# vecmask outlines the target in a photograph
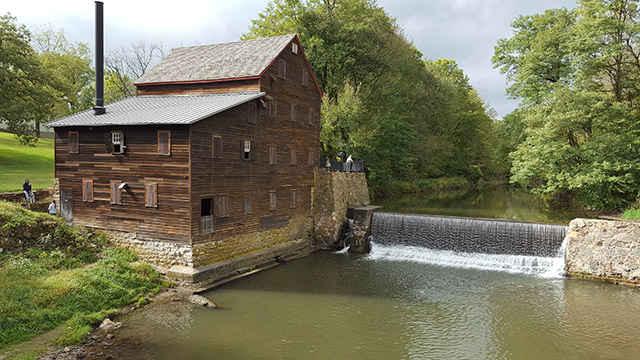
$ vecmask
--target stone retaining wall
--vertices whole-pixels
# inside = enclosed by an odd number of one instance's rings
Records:
[[[137,253],[141,259],[157,267],[166,269],[175,265],[190,267],[194,266],[193,253],[193,249],[191,245],[174,242],[143,240],[139,240],[136,233],[100,230],[104,233],[111,239],[114,244],[131,250]]]
[[[231,237],[218,241],[192,245],[174,242],[139,239],[136,233],[100,230],[108,236],[114,244],[131,250],[137,253],[142,260],[149,263],[172,279],[190,286],[196,285],[201,286],[274,263],[279,259],[283,260],[303,254],[307,254],[312,250],[310,237],[312,221],[309,217],[299,217],[289,221],[287,226]]]
[[[567,276],[581,278],[639,285],[640,281],[640,223],[586,219],[574,219],[569,226],[568,241],[566,255],[566,270]]]
[[[340,246],[343,231],[348,222],[346,215],[348,207],[356,207],[370,205],[370,199],[365,173],[339,172],[329,172],[319,167],[315,172],[314,183],[313,209],[316,241],[320,248],[332,250]]]

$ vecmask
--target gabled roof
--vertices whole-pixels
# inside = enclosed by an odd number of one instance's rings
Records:
[[[281,36],[211,45],[184,47],[173,49],[169,55],[134,83],[137,85],[178,82],[191,82],[253,78],[259,77],[288,44],[295,38],[295,33]]]
[[[155,95],[132,97],[106,105],[106,114],[96,116],[91,109],[55,120],[45,125],[49,127],[84,126],[138,125],[168,125],[191,124],[239,105],[258,98],[264,96],[265,92],[247,92],[243,93],[229,93],[198,95]]]

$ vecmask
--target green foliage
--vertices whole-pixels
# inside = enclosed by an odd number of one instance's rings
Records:
[[[38,238],[32,247],[23,246],[21,252],[0,253],[0,347],[22,341],[53,328],[68,320],[59,343],[66,344],[82,341],[90,329],[108,316],[115,314],[120,307],[134,302],[143,303],[144,295],[155,293],[166,284],[149,265],[134,263],[137,259],[136,254],[124,249],[104,248],[107,240],[103,237],[85,234],[79,229],[69,227],[58,221],[52,221],[48,215],[38,218],[38,213],[26,211],[17,206],[0,203],[0,222],[6,223],[2,231],[9,229],[14,233],[19,229],[31,229],[34,239]],[[96,260],[96,254],[101,251],[100,260],[90,266],[85,265]],[[39,227],[36,222],[47,222]]]
[[[24,25],[17,24],[15,17],[8,14],[0,17],[0,70],[0,120],[4,122],[12,132],[16,134],[22,143],[33,144],[36,140],[31,130],[33,121],[44,121],[51,115],[51,104],[54,100],[54,96],[48,91],[49,75],[35,52],[30,46],[31,34]]]
[[[640,209],[627,209],[622,213],[621,217],[627,219],[636,219],[634,220],[640,219]]]
[[[640,95],[640,64],[637,60],[640,56],[640,30],[636,23],[640,19],[637,0],[582,0],[576,10],[548,10],[545,14],[520,17],[512,25],[515,29],[513,38],[499,40],[493,60],[514,84],[509,89],[510,95],[522,97],[521,107],[498,130],[505,135],[521,133],[525,135],[503,141],[496,156],[513,160],[511,181],[530,187],[538,195],[573,194],[578,202],[589,208],[620,209],[634,201],[640,187],[640,143],[638,139],[640,116],[637,106]]]
[[[0,17],[0,82],[0,118],[17,137],[22,144],[34,145],[38,139],[40,124],[60,116],[66,115],[87,108],[90,104],[80,102],[82,92],[86,90],[91,80],[90,53],[86,44],[79,43],[74,45],[69,44],[61,30],[57,32],[47,27],[34,35],[23,25],[18,24],[16,18],[8,14]],[[32,41],[39,51],[35,51],[31,45]]]
[[[270,3],[252,24],[244,39],[297,32],[315,76],[323,92],[321,141],[325,155],[332,157],[341,151],[365,162],[368,170],[368,181],[374,192],[389,192],[392,186],[403,188],[402,184],[414,183],[419,179],[443,176],[466,176],[475,181],[490,163],[490,142],[493,135],[493,121],[487,114],[487,106],[473,89],[461,69],[451,59],[424,63],[419,51],[405,39],[396,22],[372,0],[341,0],[335,1],[305,0],[277,0]],[[407,186],[404,190],[413,191],[413,186]]]
[[[41,139],[32,147],[26,147],[20,144],[14,135],[0,131],[0,192],[4,192],[21,191],[24,180],[28,178],[32,184],[34,190],[52,187],[54,175],[54,161],[53,140],[47,139]]]

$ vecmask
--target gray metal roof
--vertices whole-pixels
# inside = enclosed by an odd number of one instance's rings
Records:
[[[220,44],[174,48],[169,55],[141,77],[135,81],[135,85],[156,83],[217,80],[237,78],[254,77],[260,75],[272,62],[290,41],[294,39],[295,34],[274,37]]]
[[[196,95],[160,95],[138,96],[125,99],[106,105],[106,114],[100,115],[95,115],[92,109],[54,120],[45,125],[49,127],[82,126],[138,125],[172,124],[192,124],[208,117],[265,95],[265,92],[247,92],[243,93],[231,93]]]

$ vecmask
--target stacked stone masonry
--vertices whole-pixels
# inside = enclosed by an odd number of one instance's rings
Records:
[[[365,173],[335,172],[329,172],[325,169],[317,168],[315,174],[313,210],[315,229],[315,235],[318,246],[323,249],[335,249],[339,244],[342,231],[348,222],[346,216],[348,207],[356,207],[365,206],[370,204],[370,199]]]
[[[640,223],[585,219],[576,219],[570,222],[566,255],[566,272],[568,276],[589,279],[631,284],[640,284]]]

